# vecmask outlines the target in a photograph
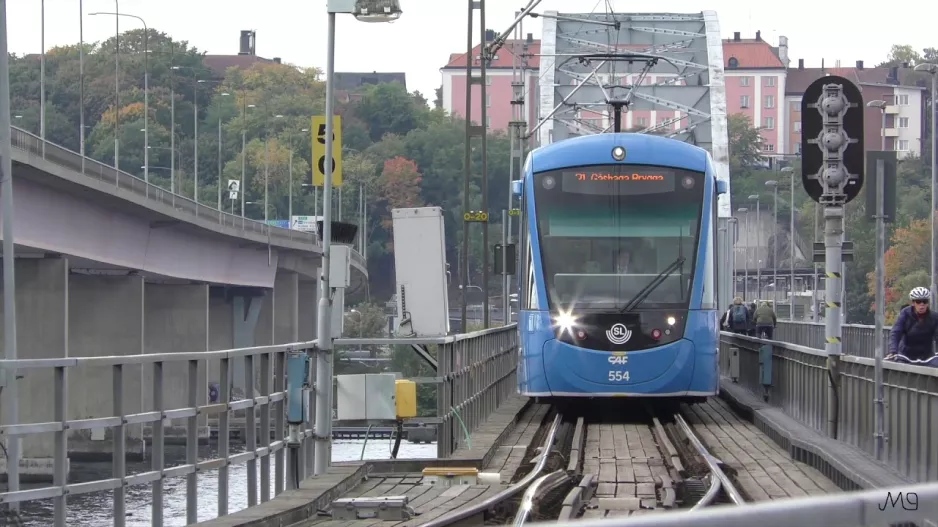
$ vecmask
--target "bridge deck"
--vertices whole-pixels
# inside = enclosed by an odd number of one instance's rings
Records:
[[[504,429],[494,418],[488,426],[490,432],[474,435],[479,441],[473,440],[473,448],[458,449],[453,458],[452,466],[461,466],[460,459],[469,461],[478,450],[495,448],[491,460],[484,466],[483,472],[500,472],[502,485],[464,485],[449,487],[420,484],[423,478],[420,473],[370,477],[342,497],[362,497],[393,496],[406,495],[416,515],[412,520],[396,522],[375,519],[344,521],[331,519],[327,517],[317,518],[295,526],[300,527],[315,525],[319,527],[367,527],[372,525],[403,526],[420,525],[470,503],[487,499],[504,489],[520,466],[528,446],[533,440],[549,409],[546,405],[532,405],[524,410],[510,434],[500,445],[494,445],[489,441],[487,447],[482,436],[495,434],[499,428]]]

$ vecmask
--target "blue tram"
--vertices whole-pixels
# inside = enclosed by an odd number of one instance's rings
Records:
[[[519,257],[519,327],[521,348],[518,371],[519,393],[556,402],[569,397],[648,397],[695,403],[718,393],[719,312],[715,260],[718,194],[726,191],[725,183],[717,180],[709,152],[684,142],[645,134],[618,133],[583,136],[539,148],[528,154],[522,179],[514,182],[512,192],[521,198],[522,234]]]

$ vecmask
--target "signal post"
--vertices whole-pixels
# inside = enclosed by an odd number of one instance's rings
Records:
[[[840,357],[842,353],[843,238],[844,206],[858,196],[864,180],[863,116],[864,108],[862,96],[856,85],[843,77],[828,75],[817,80],[805,90],[802,102],[802,182],[807,194],[824,208],[824,256],[826,283],[825,337],[829,371],[828,392],[827,433],[836,439],[837,433],[839,387],[837,383]]]

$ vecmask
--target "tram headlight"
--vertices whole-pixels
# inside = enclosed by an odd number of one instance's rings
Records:
[[[670,326],[671,326],[675,325],[676,321],[676,318],[672,316],[668,316],[666,320],[667,324]]]
[[[559,311],[557,315],[554,319],[555,326],[559,327],[562,333],[565,332],[571,332],[577,322],[576,318],[569,312]]]

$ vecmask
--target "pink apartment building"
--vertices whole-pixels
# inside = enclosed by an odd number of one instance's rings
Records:
[[[856,67],[812,68],[805,68],[801,59],[796,68],[790,68],[788,39],[780,35],[778,45],[774,46],[762,39],[761,32],[757,31],[752,39],[744,39],[739,32],[723,42],[726,93],[729,114],[743,113],[761,132],[765,157],[801,154],[800,110],[802,93],[813,81],[827,74],[842,75],[858,84],[866,101],[882,99],[890,103],[886,111],[886,130],[882,131],[880,110],[868,109],[865,119],[866,150],[879,150],[882,135],[886,137],[886,150],[899,150],[900,156],[920,152],[922,139],[926,137],[924,115],[927,90],[923,86],[900,84],[904,71],[885,68],[864,68],[862,61],[857,61]],[[512,56],[521,53],[522,41],[508,41],[488,70],[488,87],[486,100],[488,127],[492,130],[506,130],[512,117]],[[441,69],[443,84],[443,109],[461,117],[465,115],[465,53],[451,55],[449,63]],[[680,111],[635,111],[623,116],[623,129],[644,128],[680,117]],[[526,71],[527,119],[529,124],[537,123],[537,105],[529,102],[538,100],[538,57],[529,57]],[[601,130],[610,125],[609,114],[580,114],[580,122]],[[481,112],[476,86],[471,119],[479,123]],[[534,54],[539,52],[540,42],[534,39],[527,52]],[[473,50],[474,66],[479,64],[479,46]],[[658,81],[653,75],[644,80],[649,84]],[[678,129],[681,123],[677,121],[667,127]],[[634,83],[638,76],[622,80]]]

